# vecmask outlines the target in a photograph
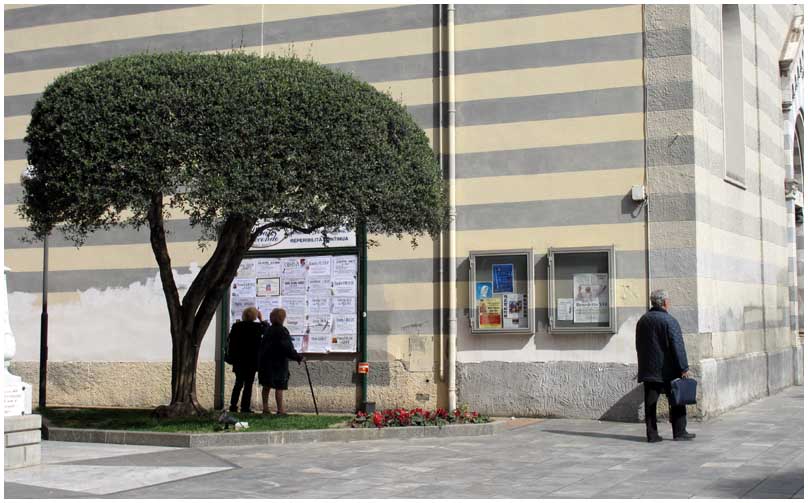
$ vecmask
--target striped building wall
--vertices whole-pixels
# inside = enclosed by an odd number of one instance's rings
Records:
[[[779,74],[779,57],[794,11],[793,6],[743,5],[739,7],[742,54],[744,135],[742,146],[727,139],[722,108],[722,66],[727,69],[729,54],[722,54],[722,12],[720,4],[691,7],[692,24],[695,161],[695,207],[699,309],[699,332],[703,338],[702,369],[705,382],[713,382],[705,404],[718,412],[791,384],[793,380],[793,336],[789,323],[788,220],[784,191],[785,171]],[[732,149],[744,149],[745,174],[743,186],[728,182],[724,174],[730,170],[728,153]],[[743,379],[742,374],[756,377]]]
[[[459,400],[491,414],[598,416],[617,413],[609,410],[635,387],[634,325],[647,306],[644,208],[630,201],[631,185],[644,183],[642,6],[545,6],[458,5],[456,15],[458,240],[459,279],[458,302],[458,388]],[[547,250],[551,247],[605,246],[615,245],[617,334],[551,334],[547,331]],[[468,312],[468,252],[472,250],[534,248],[536,261],[534,286],[537,327],[535,335],[470,334]],[[629,406],[618,413],[626,418],[638,413]],[[489,13],[497,13],[502,19],[478,22]]]
[[[25,224],[14,213],[20,192],[19,175],[26,163],[23,139],[33,104],[49,81],[65,71],[115,56],[149,50],[227,51],[239,47],[254,54],[295,53],[350,72],[401,99],[434,142],[435,130],[437,13],[435,6],[335,5],[174,6],[153,5],[7,6],[5,14],[5,263],[13,269],[9,276],[11,320],[19,348],[14,367],[28,382],[37,383],[42,246],[20,242]],[[169,397],[170,345],[167,316],[156,267],[146,233],[115,230],[94,235],[81,250],[55,235],[50,241],[50,338],[49,403],[148,406],[165,402]],[[435,334],[439,313],[432,305],[439,287],[435,246],[428,240],[413,251],[408,242],[376,237],[381,245],[370,250],[369,301],[370,399],[386,405],[407,404],[435,405],[439,397],[435,373]],[[351,409],[356,400],[352,361],[311,362],[312,377],[320,390],[320,408]],[[170,221],[170,247],[180,287],[189,283],[208,254],[197,249],[196,234],[181,214]],[[215,327],[211,326],[201,349],[198,393],[204,405],[212,405],[214,383]],[[291,408],[311,407],[307,388],[299,387],[305,378],[295,372],[289,397]]]
[[[720,52],[720,6],[610,5],[463,5],[456,5],[457,193],[457,255],[447,258],[443,241],[420,240],[419,246],[377,235],[368,256],[370,396],[380,406],[446,404],[444,319],[448,286],[441,281],[442,264],[458,268],[458,400],[489,413],[639,420],[642,396],[635,384],[634,324],[646,308],[649,288],[668,288],[684,331],[691,364],[710,390],[699,415],[723,410],[784,384],[781,361],[789,354],[787,256],[781,126],[777,63],[789,7],[743,7],[747,182],[744,190],[723,181],[723,127]],[[437,155],[445,155],[440,118],[442,33],[437,6],[327,5],[207,6],[95,5],[5,7],[5,260],[9,268],[11,319],[19,350],[14,367],[36,390],[42,247],[19,241],[25,225],[14,213],[25,156],[22,139],[32,105],[47,84],[64,71],[114,56],[146,50],[226,51],[238,47],[260,54],[292,52],[347,71],[402,100],[429,136]],[[151,406],[168,400],[170,375],[168,323],[157,271],[145,233],[113,231],[97,234],[79,251],[58,236],[51,238],[49,403]],[[546,249],[553,246],[615,246],[617,334],[550,335],[547,331]],[[535,335],[475,335],[468,331],[468,254],[469,250],[534,248],[536,261],[534,286],[537,327]],[[349,409],[355,404],[354,360],[311,362],[320,408]],[[207,256],[196,247],[196,235],[180,214],[171,221],[170,247],[180,286],[188,283]],[[201,350],[199,394],[205,405],[212,405],[216,335],[212,326]],[[304,375],[292,374],[290,408],[309,407]],[[629,193],[634,184],[647,185],[648,205],[633,204]],[[749,381],[759,371],[769,379]]]

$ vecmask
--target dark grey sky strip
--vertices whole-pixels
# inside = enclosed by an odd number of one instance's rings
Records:
[[[80,66],[90,64],[115,56],[147,51],[156,52],[183,50],[197,52],[256,46],[261,44],[262,23],[239,26],[218,28],[102,42],[50,48],[5,54],[5,73],[12,73],[53,68]],[[318,16],[263,23],[263,39],[265,44],[272,44],[411,29],[434,26],[435,21],[432,7],[427,5],[417,5],[360,12]]]
[[[160,4],[139,4],[127,5],[121,4],[94,4],[90,5],[45,5],[8,10],[4,11],[4,27],[5,31],[61,23],[72,22],[121,16],[168,10],[183,9],[200,6],[192,4],[158,5]]]

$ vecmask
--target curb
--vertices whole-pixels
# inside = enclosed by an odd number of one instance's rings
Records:
[[[175,433],[63,428],[49,427],[49,441],[57,441],[141,445],[193,448],[227,446],[262,445],[331,442],[347,442],[369,440],[427,438],[475,436],[493,435],[506,430],[507,421],[495,421],[489,423],[418,427],[365,428],[345,429],[291,430],[232,433]]]

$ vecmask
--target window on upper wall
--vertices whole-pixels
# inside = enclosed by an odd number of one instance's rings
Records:
[[[722,50],[723,116],[725,180],[745,189],[746,168],[745,163],[745,143],[743,53],[739,6],[725,3],[722,7]]]

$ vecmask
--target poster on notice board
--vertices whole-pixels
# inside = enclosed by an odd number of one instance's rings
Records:
[[[298,351],[312,353],[353,352],[357,350],[358,327],[357,306],[357,257],[353,255],[322,256],[244,259],[230,289],[230,311],[231,323],[241,319],[243,310],[248,307],[258,307],[266,321],[272,309],[280,307],[288,311],[285,325],[292,336],[294,346]]]

